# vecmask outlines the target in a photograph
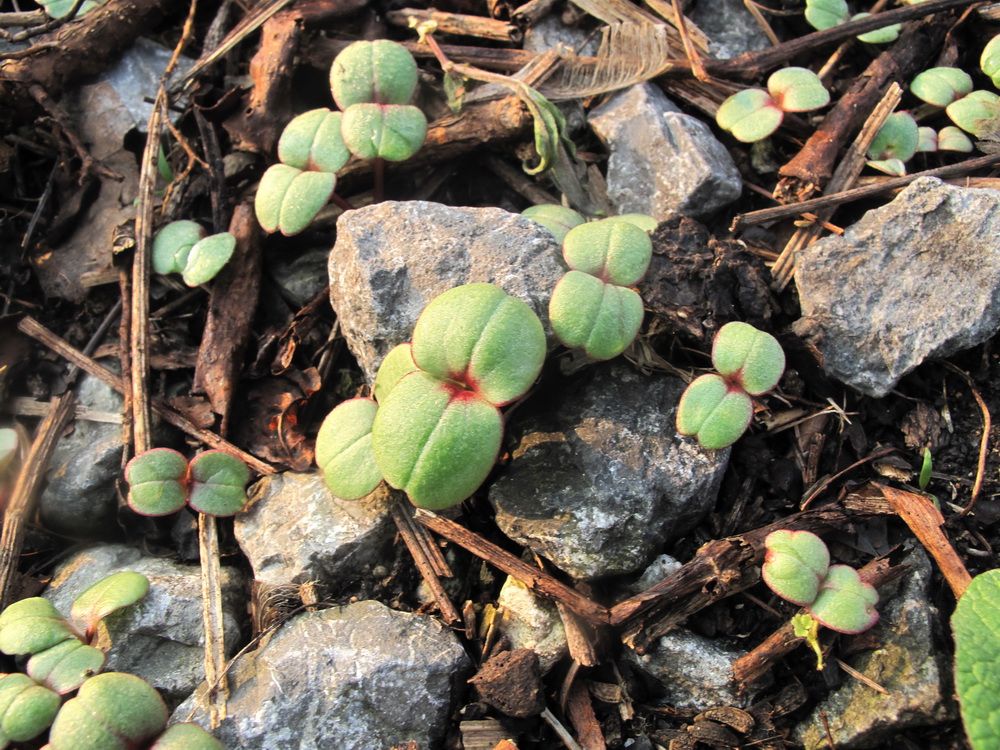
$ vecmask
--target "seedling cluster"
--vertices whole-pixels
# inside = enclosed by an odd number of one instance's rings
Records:
[[[830,100],[830,95],[817,75],[808,69],[796,67],[789,67],[775,72],[768,78],[767,89],[751,88],[738,92],[724,101],[716,114],[716,121],[721,128],[730,132],[741,142],[754,142],[766,138],[776,131],[783,121],[785,112],[807,112],[826,106]]]
[[[341,110],[315,109],[295,117],[283,131],[278,144],[279,164],[272,165],[262,177],[255,200],[256,216],[264,231],[293,235],[304,230],[333,195],[336,185],[336,172],[346,164],[352,154],[361,159],[400,161],[408,159],[420,148],[426,136],[427,124],[422,112],[410,103],[418,83],[417,66],[412,56],[403,46],[387,40],[354,42],[335,58],[330,71],[330,84],[334,100]]]
[[[157,448],[145,452],[133,458],[125,468],[125,478],[129,486],[127,501],[131,508],[142,515],[161,516],[174,513],[188,503],[196,511],[214,516],[229,516],[240,512],[248,501],[245,490],[249,478],[249,469],[242,460],[223,450],[211,450],[202,452],[189,462],[180,452],[166,448]]]
[[[722,327],[713,341],[712,360],[717,372],[703,375],[692,381],[681,397],[676,418],[678,432],[683,435],[694,436],[705,449],[720,449],[733,445],[749,426],[753,413],[752,396],[762,395],[775,387],[784,373],[785,357],[780,345],[774,337],[743,322],[731,322]]]
[[[152,245],[152,263],[154,271],[161,274],[181,273],[186,285],[194,287],[208,282],[222,269],[232,256],[237,240],[229,231],[208,236],[203,227],[195,221],[179,220],[167,224],[159,230]]]
[[[852,16],[845,0],[807,0],[805,14],[806,21],[817,30],[824,30],[840,25],[849,21],[869,17],[871,13],[858,13]],[[862,34],[857,37],[860,41],[872,44],[886,44],[894,41],[898,38],[901,27],[899,23],[888,26]]]

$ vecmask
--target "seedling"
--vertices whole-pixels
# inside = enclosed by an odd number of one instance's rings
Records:
[[[817,30],[825,30],[842,24],[848,20],[850,15],[846,0],[806,0],[805,20]]]
[[[131,508],[142,515],[161,516],[176,512],[188,502],[194,510],[213,516],[229,516],[240,512],[248,501],[244,487],[249,480],[249,470],[244,462],[232,454],[219,450],[205,451],[194,458],[189,464],[183,455],[171,449],[157,448],[136,456],[126,465],[125,478],[129,485],[127,500]]]
[[[973,89],[973,83],[971,77],[963,70],[951,67],[935,67],[924,71],[915,76],[910,85],[911,92],[921,100],[937,107],[943,108],[969,94]]]
[[[949,118],[961,129],[975,136],[980,136],[989,129],[991,122],[1000,116],[1000,96],[984,90],[976,90],[947,106],[946,111]]]
[[[916,152],[934,152],[938,150],[938,133],[933,128],[926,126],[922,126],[918,128],[918,139]]]
[[[970,743],[974,750],[992,750],[996,747],[1000,717],[1000,627],[1000,570],[990,570],[974,577],[958,601],[951,622],[955,640],[955,687],[959,698],[963,723]]]
[[[342,111],[357,103],[371,103],[397,105],[408,103],[414,94],[417,84],[417,66],[411,54],[402,46],[388,40],[354,42],[337,55],[330,69],[330,84],[334,99]]]
[[[286,164],[275,164],[268,168],[262,178],[255,197],[255,213],[262,228],[269,233],[278,231],[287,236],[298,234],[304,230],[329,200],[336,186],[336,175],[328,172],[305,171]]]
[[[943,151],[953,151],[967,153],[973,152],[973,143],[965,133],[957,127],[953,126],[946,126],[940,130],[938,134],[937,143],[938,150]]]
[[[575,211],[560,205],[550,204],[530,206],[521,213],[525,216],[530,218],[550,231],[558,242],[562,243],[567,233],[575,227],[585,223],[585,218]]]
[[[342,113],[322,108],[308,111],[294,118],[283,131],[278,144],[278,157],[281,162],[298,169],[334,173],[346,164],[351,155],[345,143],[341,131]]]
[[[33,739],[43,733],[52,723],[61,706],[61,698],[57,693],[41,685],[26,675],[18,673],[11,673],[0,678],[0,746],[6,747],[11,741],[22,742]]]
[[[768,78],[767,91],[760,89],[746,89],[726,99],[720,107],[716,115],[717,124],[743,142],[752,142],[762,140],[775,132],[782,122],[785,112],[801,112],[815,110],[829,103],[829,93],[815,73],[805,68],[790,67],[777,71]]]
[[[677,413],[677,429],[680,434],[694,436],[704,448],[713,450],[727,447],[735,442],[749,426],[753,409],[751,396],[764,394],[776,386],[784,371],[785,357],[780,345],[774,337],[745,323],[731,322],[722,327],[717,334],[713,343],[712,360],[718,374],[710,373],[695,379],[682,394]]]
[[[869,166],[889,174],[900,176],[905,174],[905,164],[916,152],[919,141],[919,135],[917,123],[912,116],[905,112],[897,112],[888,116],[869,146],[867,153]]]
[[[363,159],[383,159],[394,162],[404,161],[414,155],[424,142],[427,130],[426,118],[417,107],[409,105],[383,105],[371,103],[360,103],[351,106],[343,113],[342,132],[344,141],[351,153]]]
[[[980,63],[983,73],[990,77],[994,85],[1000,88],[1000,35],[992,38],[985,46],[981,54]]]
[[[368,495],[380,484],[383,478],[376,462],[372,447],[372,426],[379,406],[374,400],[366,398],[355,398],[343,402],[333,409],[324,421],[317,436],[316,457],[317,464],[323,472],[326,483],[334,496],[344,500],[354,500]]]
[[[933,466],[932,456],[929,448],[925,446],[923,454],[922,464],[918,479],[918,486],[921,492],[925,492],[932,476]]]
[[[901,24],[892,24],[857,36],[857,40],[871,44],[887,44],[895,41],[898,37],[901,30]],[[869,17],[873,14],[861,12],[854,15],[849,19],[852,21]]]
[[[232,234],[225,232],[209,236],[197,222],[185,220],[168,223],[157,233],[152,246],[152,264],[155,271],[162,274],[181,273],[186,284],[193,287],[208,282],[224,267],[234,252],[236,240]]]

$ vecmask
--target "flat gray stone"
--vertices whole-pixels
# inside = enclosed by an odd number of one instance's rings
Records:
[[[455,208],[425,201],[386,202],[344,213],[338,220],[337,240],[329,258],[330,295],[347,344],[371,383],[384,355],[395,345],[410,340],[413,326],[426,304],[444,291],[466,283],[489,282],[529,304],[547,327],[547,308],[551,290],[564,272],[559,263],[560,249],[550,232],[528,218],[496,208]]]
[[[677,435],[675,423],[676,407],[685,385],[678,378],[642,375],[623,363],[615,362],[592,367],[592,377],[579,379],[557,392],[539,413],[511,426],[512,433],[522,435],[509,464],[491,488],[489,498],[496,509],[496,521],[505,534],[575,577],[588,579],[634,572],[648,565],[663,545],[691,528],[713,505],[728,459],[728,450],[714,452],[701,449],[695,441]]]
[[[301,613],[284,624],[257,652],[237,657],[231,670],[228,716],[214,733],[227,748],[274,750],[369,750],[394,747],[413,740],[421,749],[439,747],[447,730],[453,705],[472,666],[456,636],[431,617],[394,611],[375,601],[363,601],[343,607]],[[174,712],[180,721],[195,707],[194,721],[207,727],[207,712],[195,694]]]
[[[389,513],[390,497],[384,485],[367,497],[356,501],[339,500],[332,495],[318,472],[306,473],[286,472],[261,479],[251,492],[251,505],[234,519],[234,533],[252,568],[256,580],[272,585],[317,581],[334,584],[356,580],[381,561],[392,542],[396,530]]]
[[[794,330],[820,350],[827,374],[868,395],[881,398],[894,388],[901,378],[930,357],[944,357],[987,340],[1000,329],[1000,190],[956,188],[933,178],[918,178],[888,205],[869,212],[840,236],[830,236],[799,252],[795,276],[803,315]]]
[[[642,213],[661,221],[668,213],[679,213],[694,217],[710,216],[739,197],[742,189],[741,177],[728,151],[715,137],[707,125],[696,118],[684,114],[652,83],[636,85],[617,93],[591,113],[588,120],[593,130],[610,152],[607,170],[608,196],[619,213]]]

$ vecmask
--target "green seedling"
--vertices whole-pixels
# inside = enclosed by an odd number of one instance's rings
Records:
[[[291,236],[302,232],[330,199],[336,186],[336,175],[328,172],[304,171],[286,164],[275,164],[268,168],[261,179],[255,198],[255,213],[261,226],[268,234],[279,230],[283,235]]]
[[[849,9],[845,0],[806,0],[805,20],[816,30],[825,30],[845,23],[850,17]]]
[[[323,422],[317,435],[316,462],[323,472],[326,483],[335,497],[345,500],[355,500],[370,494],[381,482],[383,478],[376,463],[372,447],[372,429],[378,405],[374,400],[366,398],[355,398],[343,402],[333,409]]]
[[[42,734],[51,725],[59,710],[62,702],[59,694],[41,685],[26,675],[18,673],[5,674],[0,680],[0,747],[6,747],[11,742],[22,742],[30,740]]]
[[[414,361],[411,344],[407,342],[396,346],[385,356],[377,372],[373,388],[373,394],[376,401],[380,403],[384,401],[388,394],[403,377],[411,372],[420,369]]]
[[[878,616],[875,606],[878,602],[878,595],[873,586],[861,578],[857,570],[847,565],[832,565],[821,585],[819,594],[815,600],[808,608],[811,615],[823,625],[838,632],[854,634],[867,630],[877,622]]]
[[[346,164],[351,155],[344,141],[341,130],[342,113],[321,108],[306,112],[294,118],[284,129],[278,143],[278,157],[281,162],[303,171],[336,172]]]
[[[49,16],[54,19],[61,19],[67,16],[70,12],[75,4],[75,0],[37,0],[38,3]],[[84,0],[77,12],[76,17],[81,16],[104,3],[107,0]]]
[[[550,204],[530,206],[521,213],[525,216],[530,218],[550,231],[558,242],[562,243],[566,235],[571,229],[585,223],[585,218],[572,209],[560,205]]]
[[[980,62],[981,68],[984,74],[991,78],[994,85],[1000,88],[1000,35],[992,38],[985,46],[981,55]]]
[[[965,731],[973,750],[994,750],[997,746],[997,738],[1000,734],[1000,570],[990,570],[975,577],[959,599],[951,619],[951,625],[955,641],[955,687],[958,695]]]
[[[358,103],[343,112],[342,127],[343,140],[350,152],[362,159],[374,159],[379,158],[394,162],[403,161],[413,156],[423,143],[427,133],[427,121],[421,110],[411,105],[386,105],[371,103]]]
[[[918,139],[916,151],[919,153],[924,152],[934,152],[938,150],[938,133],[933,128],[926,126],[922,126],[918,128]]]
[[[984,90],[976,90],[947,106],[946,111],[949,118],[961,129],[977,137],[981,136],[990,129],[993,123],[1000,115],[1000,96]]]
[[[897,112],[888,116],[869,146],[867,153],[869,166],[889,174],[900,176],[905,174],[905,163],[916,153],[919,141],[919,135],[917,123],[912,116],[905,112]]]
[[[784,371],[785,357],[780,345],[774,337],[745,323],[732,322],[727,324],[717,333],[713,344],[712,359],[718,374],[707,374],[695,379],[682,394],[677,413],[677,429],[680,434],[695,437],[704,448],[715,450],[731,446],[748,428],[753,412],[752,395],[762,395],[775,387]]]
[[[924,71],[915,76],[910,85],[911,92],[924,102],[943,108],[969,94],[973,89],[973,83],[971,77],[963,70],[952,67],[935,67]]]
[[[953,151],[965,153],[971,153],[974,147],[971,140],[960,128],[953,126],[946,126],[940,130],[938,134],[937,143],[938,150],[943,151]]]
[[[642,298],[632,289],[607,283],[596,277],[581,271],[571,270],[557,284],[550,299],[549,316],[553,330],[564,346],[581,348],[588,356],[596,360],[606,360],[617,356],[627,349],[637,335],[644,316]]]
[[[818,638],[819,626],[819,622],[807,613],[798,613],[791,618],[791,623],[793,627],[793,632],[795,636],[803,639],[816,655],[817,661],[817,670],[822,670],[824,665],[823,654],[821,646]]]
[[[779,530],[768,535],[765,540],[765,561],[762,567],[762,578],[771,590],[783,598],[800,606],[807,606],[817,598],[822,583],[830,569],[830,555],[825,543],[812,532],[802,531]]]
[[[652,255],[652,244],[648,233],[627,219],[613,219],[583,224],[570,230],[562,243],[564,259],[569,268],[595,277],[606,283],[619,286],[633,286],[646,274]]]
[[[62,616],[48,600],[40,597],[31,597],[16,602],[7,607],[0,616],[0,651],[12,655],[21,655],[34,654],[52,647],[68,639],[77,638],[78,634],[71,624]]]
[[[918,479],[918,487],[922,493],[925,491],[931,479],[933,468],[932,456],[929,448],[925,447],[922,459],[922,464]]]
[[[215,516],[231,516],[241,511],[248,502],[244,486],[249,480],[249,470],[244,462],[232,454],[219,450],[204,451],[189,462],[178,452],[163,447],[148,451],[133,458],[126,467],[125,476],[129,489],[127,500],[131,508],[142,515],[161,516],[176,512],[188,502],[195,511]]]
[[[760,89],[746,89],[726,99],[720,107],[716,115],[717,124],[743,142],[753,142],[761,140],[775,132],[782,122],[785,112],[803,112],[821,108],[830,102],[829,93],[815,73],[803,68],[791,67],[777,71],[768,78],[768,91]]]
[[[892,24],[857,36],[857,39],[863,42],[871,44],[887,44],[896,40],[899,36],[901,29],[901,24]],[[851,21],[863,19],[873,15],[869,13],[857,13],[850,18]]]
[[[336,56],[330,71],[330,84],[334,99],[339,107],[345,111],[353,105],[361,103],[400,105],[409,103],[416,89],[418,77],[417,66],[411,54],[402,46],[389,40],[355,41]]]
[[[101,671],[105,662],[105,654],[100,649],[85,644],[75,638],[71,638],[35,654],[28,661],[25,669],[29,677],[60,695],[64,695],[77,689],[89,677]]]

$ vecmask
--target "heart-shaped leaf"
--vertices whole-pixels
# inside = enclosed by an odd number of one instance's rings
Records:
[[[373,388],[374,399],[379,403],[383,402],[395,385],[406,375],[420,368],[414,362],[412,352],[412,345],[407,342],[396,346],[385,356],[377,372]]]
[[[829,93],[818,76],[809,69],[798,67],[789,67],[777,71],[769,77],[767,84],[770,95],[784,112],[806,112],[826,106],[830,100]]]
[[[552,328],[562,343],[569,347],[581,347],[590,358],[600,360],[610,359],[622,353],[636,337],[643,319],[644,310],[641,298],[633,289],[606,283],[589,274],[573,270],[564,275],[553,290],[549,306],[549,315]]]
[[[196,243],[191,249],[183,270],[183,281],[189,286],[194,287],[208,282],[224,267],[231,257],[234,251],[236,243],[236,237],[228,232],[222,232],[205,238]]]
[[[587,273],[607,283],[622,286],[630,286],[638,282],[646,273],[652,254],[652,245],[648,233],[628,220],[604,220],[579,225],[568,232],[563,242],[563,257],[571,269]]]
[[[992,38],[985,46],[981,54],[980,61],[981,68],[984,74],[991,78],[995,86],[1000,87],[1000,34]]]
[[[994,93],[982,90],[975,90],[964,97],[952,103],[946,107],[946,112],[949,118],[961,129],[978,137],[982,135],[1000,115],[1000,98]]]
[[[915,76],[910,85],[910,89],[913,94],[923,101],[939,107],[946,107],[953,102],[969,94],[973,89],[973,83],[971,77],[963,70],[952,67],[935,67],[924,71]]]
[[[726,99],[717,111],[716,120],[719,127],[730,132],[737,140],[748,143],[762,140],[775,132],[783,120],[784,112],[768,92],[762,89],[752,88],[738,92]]]
[[[285,164],[275,164],[268,168],[262,178],[255,197],[255,213],[262,228],[269,233],[278,231],[287,236],[295,235],[304,230],[329,200],[336,186],[336,175],[329,172],[303,171]]]
[[[127,501],[130,507],[138,513],[149,516],[159,516],[171,514],[183,507],[187,499],[187,486],[188,463],[184,456],[171,449],[159,448],[147,451],[131,459],[125,468],[125,479],[129,486]]]
[[[879,598],[877,592],[872,585],[863,580],[855,569],[845,565],[835,565],[830,567],[825,578],[821,584],[818,596],[808,608],[809,613],[824,626],[843,633],[859,633],[873,626],[878,621],[878,614],[875,608]]]
[[[771,533],[765,538],[766,555],[762,570],[762,576],[766,584],[779,596],[799,606],[809,605],[816,599],[823,581],[829,569],[830,555],[825,543],[816,535],[808,531],[779,530]]]
[[[550,204],[542,204],[529,207],[522,212],[523,215],[542,225],[552,233],[557,242],[561,243],[569,230],[584,223],[585,218],[572,209],[560,205]]]
[[[343,139],[341,128],[342,113],[321,108],[308,111],[292,119],[283,131],[278,143],[278,157],[281,162],[301,170],[310,171],[336,172],[347,163],[351,155]]]
[[[870,160],[882,160],[897,159],[903,162],[907,161],[915,154],[919,140],[918,125],[912,116],[905,112],[896,112],[888,116],[869,146],[867,153]]]
[[[372,448],[372,427],[378,407],[374,400],[366,398],[355,398],[343,402],[333,409],[321,425],[316,441],[316,460],[323,473],[327,485],[335,497],[345,500],[356,500],[369,494],[382,482],[382,476],[376,463]]]
[[[425,139],[427,130],[426,118],[418,108],[407,105],[354,104],[344,112],[341,124],[343,139],[351,153],[363,159],[381,158],[393,162],[406,160],[419,150]]]
[[[805,20],[814,28],[818,30],[823,30],[843,24],[848,20],[850,15],[846,0],[806,0]]]
[[[411,54],[402,46],[389,40],[355,41],[336,56],[330,69],[330,84],[334,99],[342,111],[356,104],[367,103],[404,105],[409,102],[416,88],[418,77],[416,64]]]
[[[61,705],[61,699],[58,694],[36,682],[26,675],[14,673],[0,677],[0,733],[9,740],[24,742],[38,736],[51,725]]]
[[[701,376],[690,383],[679,401],[676,421],[678,432],[683,435],[696,437],[701,446],[712,451],[730,446],[743,434],[749,425],[753,412],[752,401],[744,391],[729,384],[719,375],[711,373]]]
[[[109,672],[96,675],[83,683],[76,697],[65,703],[52,724],[49,740],[50,750],[113,750],[143,747],[164,730],[168,717],[168,710],[156,690],[138,676],[124,673]]]
[[[239,457],[222,450],[209,450],[199,454],[191,461],[189,470],[190,482],[188,502],[193,509],[199,512],[214,516],[230,516],[242,511],[248,501],[245,488],[250,478],[249,468]]]
[[[719,373],[751,395],[760,395],[774,388],[782,376],[785,365],[784,353],[778,341],[771,335],[743,322],[734,321],[726,324],[717,333],[713,343],[712,358],[713,364]]]
[[[105,653],[92,646],[86,645],[74,638],[65,641],[32,656],[27,663],[27,672],[29,676],[59,694],[64,695],[77,689],[87,679],[101,670],[105,662]]]
[[[206,230],[197,222],[186,220],[179,220],[164,225],[158,232],[153,242],[151,254],[152,265],[155,272],[162,274],[179,273],[183,271],[187,263],[189,254],[196,243],[206,236]]]
[[[197,724],[189,723],[178,723],[170,726],[156,740],[149,748],[149,750],[223,750],[223,745],[209,733]]]
[[[149,588],[149,580],[142,574],[132,571],[123,571],[107,576],[86,589],[72,603],[71,616],[75,623],[89,633],[93,631],[99,621],[118,610],[132,605],[144,597]]]
[[[387,483],[404,491],[416,506],[431,509],[450,507],[469,497],[481,484],[489,473],[498,455],[502,434],[502,418],[497,407],[478,394],[452,382],[443,380],[419,370],[406,376],[398,383],[378,409],[372,431],[375,458]]]
[[[960,701],[962,717],[968,739],[974,750],[994,750],[1000,731],[1000,665],[1000,570],[995,569],[979,574],[973,579],[957,603],[951,622],[955,640],[955,687]]]
[[[456,287],[443,293],[429,303],[418,319],[413,332],[412,353],[414,362],[423,370],[439,378],[464,384],[498,407],[523,396],[540,374],[546,351],[544,330],[537,316],[526,303],[505,293],[494,284],[474,283]]]
[[[62,616],[48,600],[40,597],[32,597],[17,601],[6,608],[0,616],[0,651],[10,655],[33,654],[55,646],[63,641],[77,636],[69,622]]]

